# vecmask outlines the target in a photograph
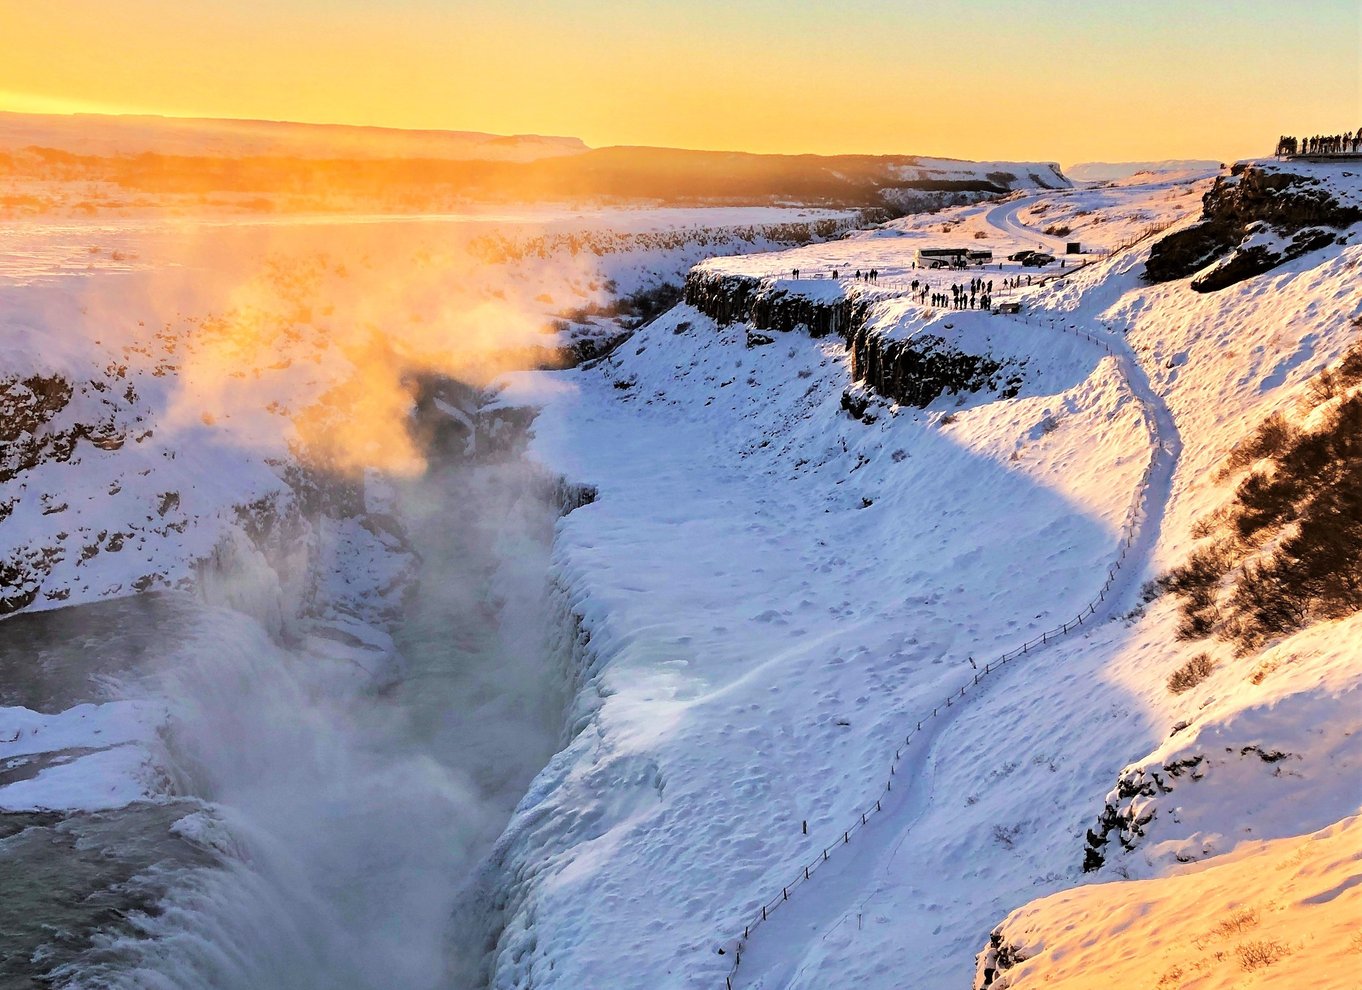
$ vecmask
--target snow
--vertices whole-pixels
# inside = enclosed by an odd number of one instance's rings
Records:
[[[1172,602],[1141,603],[1140,584],[1182,558],[1194,520],[1228,494],[1210,471],[1265,411],[1290,403],[1307,378],[1351,344],[1357,248],[1329,249],[1212,295],[1138,279],[1154,233],[1196,217],[1207,178],[1168,175],[952,210],[820,245],[703,263],[702,272],[741,274],[814,299],[879,298],[871,324],[903,338],[930,329],[1031,363],[1019,396],[943,396],[924,411],[883,405],[869,425],[845,417],[837,401],[848,380],[843,344],[776,332],[774,345],[747,349],[745,326],[721,327],[686,306],[656,321],[593,371],[509,377],[498,402],[541,406],[532,452],[550,468],[599,488],[599,498],[561,523],[554,564],[589,651],[572,744],[542,773],[507,832],[504,870],[515,880],[493,986],[626,986],[643,971],[655,987],[899,987],[909,958],[915,986],[961,986],[996,921],[1030,898],[1082,883],[1083,840],[1122,768],[1230,746],[1236,755],[1197,782],[1180,780],[1147,845],[1113,855],[1096,877],[1161,876],[1198,841],[1217,838],[1197,855],[1232,854],[1243,842],[1325,826],[1356,809],[1355,693],[1362,670],[1350,655],[1351,625],[1315,632],[1332,646],[1326,680],[1248,677],[1253,663],[1228,661],[1197,691],[1170,696],[1163,681],[1201,645],[1177,642]],[[990,247],[996,255],[1072,237],[1094,247],[1086,268],[1017,293],[1026,321],[972,312],[927,312],[902,296],[903,280],[962,281],[966,274],[912,269],[923,243]],[[973,666],[1056,624],[1094,597],[1119,549],[1123,521],[1151,456],[1155,466],[1126,568],[1100,622],[973,684]],[[948,718],[931,722],[896,765],[892,799],[882,788],[906,732],[964,686],[968,693]],[[1289,749],[1297,761],[1278,774],[1248,747]],[[833,853],[808,883],[795,874],[827,848]],[[884,792],[883,810],[860,829],[860,814]],[[881,287],[846,276],[876,267]],[[775,914],[745,939],[764,902]],[[1055,222],[1074,225],[1072,234],[1045,235]]]
[[[1041,986],[1063,990],[1113,986],[1193,986],[1206,990],[1258,987],[1307,987],[1334,990],[1353,986],[1362,925],[1362,885],[1357,870],[1357,850],[1362,847],[1362,818],[1351,816],[1315,833],[1269,842],[1251,842],[1209,864],[1177,869],[1164,880],[1088,886],[1052,896],[1013,913],[1002,927],[1005,938],[1026,959],[992,984],[998,990],[1022,990]]]
[[[1153,227],[1182,221],[1201,212],[1200,196],[1209,188],[1210,178],[1203,175],[1146,176],[1115,186],[1068,189],[1040,195],[1015,193],[998,202],[987,202],[936,213],[916,214],[836,240],[774,253],[750,254],[704,262],[697,269],[787,279],[796,268],[800,271],[799,290],[815,298],[836,291],[826,279],[836,270],[846,283],[855,271],[879,270],[878,285],[893,289],[907,288],[904,283],[918,278],[939,286],[967,280],[971,274],[987,277],[1058,274],[1058,263],[1043,271],[1027,269],[1005,259],[1021,250],[1047,249],[1072,266],[1092,261],[1148,233]],[[915,252],[922,247],[949,247],[992,251],[993,261],[967,272],[918,269]],[[1083,253],[1065,257],[1067,243],[1077,241]],[[1046,228],[1068,229],[1065,234],[1046,234]]]
[[[1104,162],[1076,163],[1065,168],[1065,175],[1077,182],[1097,182],[1123,180],[1134,177],[1147,178],[1140,173],[1177,173],[1184,177],[1213,174],[1219,171],[1221,163],[1215,160],[1158,160],[1160,161]]]
[[[0,708],[0,810],[8,812],[38,810],[91,811],[112,809],[152,797],[161,790],[154,767],[158,746],[157,731],[167,718],[164,708],[148,702],[113,701],[102,704],[82,704],[56,714],[42,714],[18,707]]]
[[[652,211],[552,216],[518,229],[505,214],[478,220],[225,225],[164,232],[132,221],[10,230],[0,301],[7,368],[99,381],[109,361],[127,361],[135,400],[83,389],[53,428],[98,421],[130,437],[116,452],[81,441],[71,461],[45,460],[0,488],[19,499],[0,536],[5,560],[56,549],[34,608],[121,594],[153,569],[168,584],[190,579],[195,558],[251,580],[216,588],[216,600],[285,622],[283,570],[241,532],[237,507],[287,495],[277,469],[300,434],[290,415],[362,368],[391,369],[389,354],[365,348],[373,324],[405,361],[496,379],[494,408],[539,408],[530,454],[549,472],[597,489],[597,499],[558,522],[552,574],[578,648],[565,745],[530,786],[489,864],[505,907],[490,980],[494,988],[737,987],[962,987],[996,924],[1035,954],[1015,980],[1081,979],[1146,953],[1202,952],[1196,940],[1240,904],[1272,901],[1264,866],[1289,862],[1272,915],[1292,953],[1262,971],[1268,979],[1344,966],[1324,928],[1357,904],[1344,861],[1358,845],[1358,617],[1313,627],[1247,658],[1216,648],[1217,669],[1192,691],[1171,696],[1165,679],[1203,645],[1177,641],[1174,602],[1142,599],[1141,584],[1184,559],[1196,524],[1230,494],[1218,470],[1230,448],[1269,411],[1292,408],[1311,378],[1356,340],[1358,245],[1332,246],[1213,294],[1139,279],[1156,232],[1194,220],[1208,176],[1166,173],[967,206],[789,250],[739,227],[811,214]],[[928,333],[1026,367],[1016,396],[945,394],[921,410],[876,400],[872,423],[843,412],[849,360],[842,340],[776,332],[767,347],[683,304],[641,328],[607,359],[569,372],[509,372],[492,355],[507,339],[538,341],[551,314],[671,280],[694,262],[703,273],[743,275],[816,301],[867,300],[872,328],[895,340]],[[0,711],[0,758],[48,762],[0,788],[0,808],[108,808],[155,793],[147,769],[158,712],[103,704],[51,715]],[[396,662],[382,619],[411,561],[404,549],[348,519],[305,529],[314,611],[298,630],[314,657],[382,683]],[[1086,253],[1009,294],[1022,316],[922,308],[906,288],[1022,274],[1011,262],[965,273],[914,268],[920,246],[986,247],[996,255],[1076,240]],[[1140,840],[1084,875],[1085,840],[1123,773],[1159,772],[1200,757],[1199,770],[1137,800],[1136,817],[1155,812]],[[232,309],[289,317],[236,353],[212,319]],[[1086,623],[976,680],[982,666],[1093,605]],[[493,228],[478,250],[506,252],[494,290],[476,282],[460,251]],[[244,277],[265,246],[295,260],[272,286]],[[133,519],[130,546],[80,559],[83,546]],[[535,253],[573,231],[610,251]],[[1358,178],[1334,166],[1321,178],[1355,197]],[[178,828],[211,843],[212,823],[189,816]],[[827,862],[784,898],[781,891],[827,849]],[[354,439],[405,456],[383,432]],[[682,225],[679,242],[630,238]],[[743,937],[766,903],[772,918]]]
[[[196,579],[193,563],[232,548],[240,507],[270,499],[285,516],[292,500],[281,474],[299,442],[329,445],[340,459],[410,471],[417,462],[404,426],[410,398],[401,377],[413,367],[478,379],[521,357],[515,346],[552,348],[551,320],[565,308],[606,304],[615,296],[675,281],[696,259],[718,251],[774,245],[770,232],[784,225],[851,216],[812,209],[697,209],[488,212],[433,218],[354,217],[312,222],[189,221],[15,222],[0,235],[0,352],[6,376],[57,375],[74,385],[73,398],[42,431],[76,437],[70,460],[49,455],[0,485],[0,505],[14,504],[0,531],[0,559],[21,564],[38,608],[74,604],[144,588],[189,587]],[[355,609],[371,611],[393,575],[380,540],[350,528],[337,533],[345,547],[320,546],[328,560],[345,559],[369,575],[349,595]],[[109,436],[118,449],[100,449],[83,436]],[[297,415],[310,409],[319,414],[310,427]],[[511,252],[491,263],[478,252]],[[374,344],[374,327],[383,326],[383,344]]]

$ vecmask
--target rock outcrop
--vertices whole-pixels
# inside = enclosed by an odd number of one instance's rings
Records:
[[[1023,950],[1007,941],[1000,927],[994,929],[989,935],[989,944],[976,960],[976,974],[973,986],[974,990],[1002,990],[1011,984],[1006,974],[1008,970],[1025,961],[1028,957]]]
[[[998,392],[1003,398],[1015,397],[1022,383],[1022,377],[1015,365],[987,354],[974,354],[961,351],[940,335],[923,333],[906,339],[891,339],[862,325],[848,340],[853,380],[865,383],[887,398],[904,405],[925,407],[945,392],[977,392],[985,389]]]
[[[1299,173],[1284,166],[1242,162],[1235,165],[1228,176],[1220,176],[1203,198],[1203,218],[1194,226],[1169,234],[1153,245],[1144,276],[1150,282],[1162,282],[1192,276],[1216,261],[1220,262],[1194,279],[1190,287],[1201,292],[1212,292],[1265,272],[1288,260],[1330,244],[1339,229],[1362,221],[1362,208],[1340,197],[1323,176]]]
[[[816,338],[835,334],[847,341],[853,381],[873,389],[893,402],[923,408],[944,393],[996,390],[1006,399],[1016,395],[1023,381],[1019,366],[991,355],[967,353],[939,334],[923,333],[906,338],[894,338],[869,324],[874,308],[889,297],[879,294],[847,295],[829,281],[822,296],[802,292],[769,279],[698,269],[691,272],[686,281],[684,301],[723,325],[740,322],[750,325],[749,347],[770,341],[767,332],[803,330]],[[865,418],[866,406],[862,393],[853,387],[843,398],[843,407],[859,418]]]

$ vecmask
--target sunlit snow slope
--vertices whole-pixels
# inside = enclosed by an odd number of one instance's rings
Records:
[[[1208,181],[1155,177],[912,218],[828,244],[704,264],[698,305],[677,307],[590,370],[510,379],[501,401],[542,406],[533,453],[556,470],[599,487],[599,499],[559,524],[557,577],[579,623],[583,667],[573,741],[538,778],[499,851],[510,894],[492,968],[495,987],[877,987],[966,985],[998,919],[1032,898],[1092,880],[1163,876],[1180,860],[1230,853],[1243,841],[1312,833],[1358,808],[1355,691],[1362,669],[1345,649],[1349,624],[1307,631],[1278,676],[1254,677],[1255,659],[1228,655],[1199,688],[1171,695],[1166,678],[1205,644],[1178,641],[1176,605],[1143,585],[1183,558],[1196,520],[1230,491],[1209,476],[1233,445],[1267,412],[1290,404],[1355,338],[1357,234],[1218,292],[1195,293],[1184,280],[1149,286],[1141,276],[1152,243],[1198,216]],[[845,338],[859,328],[909,345],[938,337],[951,355],[996,357],[1015,377],[968,392],[949,388],[921,409],[853,391]],[[1144,843],[1114,847],[1098,872],[1084,874],[1086,841],[1123,766],[1190,747],[1225,769],[1179,781]],[[988,246],[996,259],[1055,240],[1081,240],[1087,267],[924,271],[913,266],[920,246]],[[1031,274],[1034,283],[995,298],[1021,303],[1020,315],[944,310],[916,302],[913,279],[938,292],[956,282]],[[1093,603],[1125,549],[1120,577],[1091,622],[973,683],[984,664]],[[881,791],[906,732],[938,710],[895,767],[893,795],[863,829],[859,816]],[[770,329],[802,299],[826,337]],[[1297,762],[1285,769],[1259,757],[1279,741]],[[811,880],[781,894],[825,849],[832,854]],[[701,310],[729,312],[754,298],[751,311],[725,326]],[[1335,169],[1319,180],[1344,186],[1360,181]],[[854,276],[876,267],[878,285]]]

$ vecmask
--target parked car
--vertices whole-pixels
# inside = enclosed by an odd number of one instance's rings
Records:
[[[1026,258],[1021,260],[1022,267],[1044,267],[1054,262],[1055,260],[1054,256],[1037,252],[1031,252]]]
[[[1008,260],[1023,263],[1031,256],[1037,253],[1035,250],[1024,250],[1008,256]]]

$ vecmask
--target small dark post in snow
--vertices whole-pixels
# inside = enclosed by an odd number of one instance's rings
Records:
[[[802,820],[802,835],[808,835],[807,820]]]

